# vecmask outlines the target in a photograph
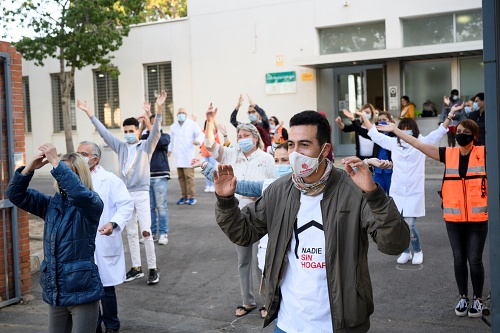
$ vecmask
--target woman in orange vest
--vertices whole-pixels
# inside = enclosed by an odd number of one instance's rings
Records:
[[[454,265],[455,277],[459,292],[460,299],[455,309],[456,316],[468,316],[474,318],[480,318],[482,314],[482,296],[484,281],[484,270],[482,257],[488,229],[487,196],[487,184],[485,154],[484,146],[477,146],[473,144],[479,133],[479,126],[473,120],[464,120],[456,126],[456,141],[460,147],[439,147],[423,143],[391,125],[381,126],[379,130],[392,131],[403,140],[428,156],[445,164],[445,173],[441,190],[443,213],[446,227],[454,258]],[[469,268],[473,290],[473,302],[469,309],[468,286],[468,272]],[[455,111],[453,107],[445,121],[449,123],[453,118]]]

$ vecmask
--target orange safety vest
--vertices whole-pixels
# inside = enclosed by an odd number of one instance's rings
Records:
[[[473,146],[470,154],[467,172],[465,178],[461,178],[459,174],[459,166],[460,152],[458,147],[454,148],[446,148],[445,163],[445,174],[443,178],[442,189],[442,203],[444,220],[448,222],[485,222],[488,220],[487,205],[487,182],[485,162],[485,153],[484,146]]]
[[[282,135],[282,132],[283,126],[281,126],[274,132],[276,133],[271,134],[270,132],[271,139],[274,143],[274,135],[277,133],[279,133],[280,137],[280,143],[286,142],[285,141],[285,140]],[[271,131],[271,129],[268,130]]]

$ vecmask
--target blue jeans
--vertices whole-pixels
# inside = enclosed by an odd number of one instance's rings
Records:
[[[468,295],[468,271],[467,262],[468,262],[473,290],[473,296],[478,297],[482,297],[484,282],[484,268],[482,259],[484,247],[486,241],[488,230],[488,222],[446,222],[446,226],[449,239],[452,249],[454,260],[454,269],[456,282],[459,290],[460,295]]]
[[[104,287],[105,294],[101,300],[102,312],[101,314],[101,308],[99,308],[99,315],[97,324],[97,328],[96,332],[102,332],[101,327],[102,321],[107,329],[119,330],[120,326],[120,322],[118,318],[117,303],[116,295],[114,286],[110,286],[108,287]]]
[[[389,190],[391,185],[392,175],[392,173],[387,173],[389,172],[382,171],[382,173],[375,173],[373,176],[374,181],[380,185],[383,189],[386,194],[389,194]]]
[[[216,161],[212,156],[203,156],[203,159],[215,167],[217,162]],[[206,186],[214,186],[214,185],[213,181],[212,181],[207,178],[206,179]]]
[[[410,230],[410,237],[411,245],[413,248],[414,253],[416,252],[420,252],[421,250],[420,241],[418,232],[416,228],[416,217],[403,217],[404,220],[409,224]],[[410,253],[410,247],[403,252],[407,253]]]
[[[151,230],[152,234],[157,234],[157,217],[158,215],[159,231],[159,235],[164,235],[168,233],[168,214],[167,199],[168,181],[166,177],[161,178],[157,178],[151,179],[150,184],[150,198],[151,220]]]

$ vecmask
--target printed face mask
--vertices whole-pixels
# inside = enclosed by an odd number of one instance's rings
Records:
[[[326,144],[322,148],[318,157],[316,158],[309,157],[297,152],[292,152],[289,156],[290,163],[293,173],[297,176],[302,177],[306,177],[313,173],[318,168],[320,163],[319,159],[321,155]]]
[[[238,141],[238,145],[241,150],[245,153],[248,152],[253,149],[255,145],[254,144],[252,139],[250,138],[245,138],[247,139],[242,139]]]
[[[473,141],[473,136],[472,134],[458,133],[460,134],[456,134],[456,140],[459,145],[463,147],[467,146],[469,144]]]
[[[279,164],[274,166],[275,173],[277,174],[278,178],[283,176],[292,172],[292,168],[290,164]]]
[[[182,113],[179,113],[177,116],[178,121],[183,122],[186,120],[186,114]]]
[[[257,121],[257,115],[253,113],[252,113],[248,115],[249,121],[253,123],[253,122]]]
[[[126,133],[124,137],[125,137],[125,139],[128,143],[133,144],[137,139],[135,133]]]

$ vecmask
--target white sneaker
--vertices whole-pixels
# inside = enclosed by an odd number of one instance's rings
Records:
[[[411,253],[407,253],[403,252],[399,257],[397,260],[397,263],[400,264],[404,264],[408,262],[408,261],[412,259],[412,255]]]
[[[158,241],[158,244],[162,245],[166,245],[168,242],[168,235],[166,234],[162,235],[160,235],[160,237]]]
[[[204,192],[210,192],[210,186],[206,186],[204,190]]]
[[[210,186],[209,191],[210,192],[215,193],[215,189],[214,186]]]
[[[414,265],[418,265],[423,263],[423,251],[419,251],[421,252],[415,252],[413,255],[412,264]]]

